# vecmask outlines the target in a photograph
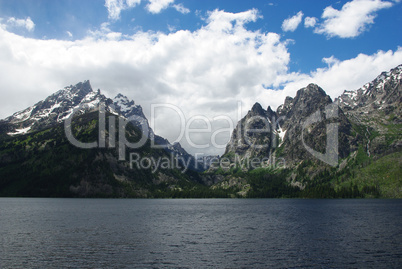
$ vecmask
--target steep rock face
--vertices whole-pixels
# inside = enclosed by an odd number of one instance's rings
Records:
[[[281,128],[286,132],[284,138],[282,146],[283,147],[282,156],[286,159],[287,165],[291,165],[309,157],[309,153],[304,149],[301,137],[303,127],[302,125],[308,116],[317,111],[323,111],[326,105],[330,104],[332,101],[321,88],[313,84],[311,84],[306,87],[299,90],[297,93],[295,98],[286,98],[283,107],[279,107],[277,111],[280,118],[282,118],[280,121]],[[308,128],[307,143],[311,146],[312,142],[319,142],[314,144],[322,145],[324,139],[325,131],[322,124],[321,124]],[[323,150],[322,146],[319,150]]]
[[[327,125],[332,122],[337,123],[338,133],[338,154],[340,158],[345,158],[351,151],[355,150],[355,146],[354,137],[351,137],[351,126],[348,120],[343,113],[325,92],[322,88],[314,84],[311,84],[306,87],[299,90],[294,98],[286,98],[285,102],[283,106],[278,107],[277,113],[280,118],[280,126],[286,134],[284,136],[281,153],[288,165],[293,165],[298,163],[303,160],[310,159],[314,160],[314,158],[306,149],[306,145],[323,154],[326,153],[327,146]],[[306,121],[312,118],[316,112],[321,120],[309,125],[305,125]],[[327,115],[330,108],[335,115]]]
[[[276,130],[275,126],[272,126],[272,120],[276,113],[272,111],[270,107],[266,110],[263,109],[259,103],[255,103],[252,108],[243,119],[240,120],[233,132],[230,141],[226,147],[225,156],[231,155],[232,159],[236,154],[240,159],[261,156],[266,156],[271,152],[272,135]]]
[[[332,102],[331,98],[327,95],[323,89],[318,86],[314,84],[309,84],[308,86],[299,90],[294,98],[286,98],[283,106],[278,107],[277,112],[278,112],[278,116],[282,116],[286,118],[283,127],[287,128],[287,126],[292,125],[296,123],[300,123],[304,119],[311,115],[313,113],[320,109],[323,109],[324,107]]]
[[[277,109],[277,113],[280,115],[285,116],[289,112],[292,107],[293,102],[293,98],[288,96],[285,99],[284,104],[280,105]]]

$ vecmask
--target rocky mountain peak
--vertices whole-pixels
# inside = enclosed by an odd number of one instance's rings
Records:
[[[118,112],[126,113],[135,108],[135,109],[139,109],[141,107],[139,106],[134,104],[136,103],[132,100],[129,100],[127,96],[125,96],[120,93],[113,99],[113,104],[118,107],[120,111]]]
[[[286,157],[287,165],[295,165],[301,161],[312,157],[303,146],[305,142],[310,145],[319,145],[314,148],[320,152],[325,152],[326,123],[322,122],[313,126],[309,126],[309,133],[302,138],[304,124],[313,113],[322,111],[321,116],[325,112],[326,106],[332,103],[331,99],[322,88],[315,84],[309,84],[309,85],[297,91],[295,98],[287,97],[282,105],[280,105],[275,113],[270,106],[265,111],[258,102],[256,103],[249,112],[238,124],[234,130],[225,152],[226,156],[232,156],[237,153],[241,158],[254,157],[269,157],[271,153],[275,150],[277,146],[281,146],[281,154]],[[351,126],[344,115],[340,113],[338,118],[339,122],[339,128],[343,130],[344,134],[340,135],[340,141],[346,145],[339,148],[339,156],[344,157],[348,155],[351,149],[351,138],[349,135]],[[270,132],[264,132],[248,134],[245,126],[255,130],[265,130],[267,121],[269,122]],[[277,125],[273,126],[273,117],[277,118],[282,117]],[[256,115],[262,116],[265,119],[251,118]],[[264,147],[256,147],[254,146],[264,145]],[[272,140],[278,137],[279,141]]]
[[[270,106],[269,105],[266,112],[268,119],[272,119],[273,117],[277,118],[277,115],[275,111],[274,112]]]
[[[93,91],[89,80],[85,80],[84,82],[80,82],[73,86],[72,85],[68,87],[64,88],[69,90],[75,94],[79,94],[86,95],[91,92]]]
[[[116,102],[118,102],[125,105],[134,105],[134,101],[132,100],[130,101],[127,96],[124,95],[120,93],[115,96],[113,100]]]
[[[309,84],[308,86],[297,91],[296,96],[293,101],[293,103],[297,103],[301,101],[304,102],[308,102],[312,100],[316,101],[320,101],[329,97],[326,93],[322,88],[315,84]]]
[[[311,83],[306,87],[301,89],[300,91],[303,92],[311,94],[319,94],[323,96],[325,96],[327,95],[325,91],[320,87],[317,84]]]
[[[319,109],[323,109],[324,107],[332,102],[331,98],[325,92],[322,88],[315,84],[309,84],[308,86],[297,91],[295,98],[287,97],[286,98],[283,105],[279,106],[277,110],[277,115],[286,117],[288,122],[300,122],[300,120],[305,118]]]
[[[277,115],[275,111],[274,112],[270,106],[269,105],[266,111],[264,108],[259,104],[261,103],[256,102],[251,109],[247,115],[248,118],[255,116],[260,116],[267,119],[269,121],[271,121],[272,117],[277,117]]]
[[[319,109],[332,102],[331,98],[326,94],[324,90],[315,84],[309,84],[308,86],[297,91],[296,97],[293,99],[292,106],[292,110],[294,115],[299,114],[297,115],[307,116]]]
[[[251,110],[254,114],[259,115],[264,115],[265,117],[266,112],[258,102],[256,102],[253,106]]]
[[[73,85],[67,86],[55,93],[51,95],[47,98],[46,99],[53,100],[60,99],[58,100],[63,100],[67,99],[71,100],[76,103],[76,102],[80,102],[84,97],[91,93],[95,94],[93,91],[92,87],[89,80],[85,80],[84,82],[80,82],[75,85]]]
[[[280,105],[277,109],[277,114],[281,116],[286,116],[292,107],[293,103],[293,98],[289,96],[288,95],[285,99],[284,104]]]
[[[262,107],[257,101],[243,119],[239,121],[235,129],[234,129],[230,140],[226,147],[225,154],[232,153],[238,154],[242,158],[247,158],[251,156],[260,156],[264,154],[268,151],[269,152],[271,145],[271,140],[272,136],[265,133],[262,135],[257,133],[253,133],[252,130],[264,129],[269,130],[269,134],[277,130],[271,130],[271,120],[273,115],[275,114],[269,106],[268,111],[262,108]]]
[[[142,108],[140,105],[136,105],[134,101],[133,100],[129,100],[128,97],[119,93],[112,101],[113,105],[113,109],[119,114],[128,119],[131,117],[136,116],[140,117],[141,119],[137,121],[137,126],[139,126],[143,123],[146,123],[148,126],[148,122],[143,112]],[[153,137],[153,132],[151,128],[150,131],[150,137]]]

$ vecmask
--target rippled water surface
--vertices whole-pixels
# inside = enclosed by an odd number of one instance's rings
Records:
[[[341,200],[255,199],[196,199],[174,200],[66,199],[0,198],[0,268],[186,268],[373,268],[398,268],[402,263],[402,200]]]

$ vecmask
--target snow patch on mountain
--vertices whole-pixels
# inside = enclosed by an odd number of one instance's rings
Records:
[[[11,136],[24,134],[28,132],[32,127],[33,126],[30,126],[25,128],[19,129],[15,129],[15,132],[12,132],[6,133]]]
[[[279,147],[283,144],[285,135],[286,135],[286,130],[283,130],[280,126],[277,131],[277,133],[280,139],[280,144],[277,146]]]
[[[31,113],[35,107],[33,106],[30,107],[22,111],[17,112],[15,113],[11,116],[5,119],[6,120],[8,120],[13,123],[17,123],[22,122],[28,119],[31,115]]]

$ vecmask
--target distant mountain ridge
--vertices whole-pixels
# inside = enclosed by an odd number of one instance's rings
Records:
[[[154,140],[159,146],[164,146],[166,150],[178,156],[181,156],[186,159],[193,158],[191,162],[195,164],[195,159],[181,147],[179,143],[172,144],[167,140],[154,134],[154,131],[150,127],[147,119],[143,112],[142,107],[120,93],[116,95],[113,99],[107,97],[99,92],[101,90],[93,91],[89,80],[75,84],[60,90],[43,100],[0,121],[0,136],[11,136],[25,134],[35,131],[41,130],[62,122],[70,116],[73,111],[76,111],[74,115],[81,115],[93,111],[98,111],[99,106],[102,102],[105,106],[105,111],[128,119],[135,116],[134,124],[141,129],[141,123],[148,128],[147,132],[150,139]]]
[[[383,72],[376,78],[359,89],[355,90],[345,90],[343,94],[339,98],[341,108],[345,111],[356,110],[360,108],[372,106],[373,108],[380,109],[386,109],[388,105],[390,105],[402,102],[401,86],[402,74],[402,65],[400,65],[387,72]]]

